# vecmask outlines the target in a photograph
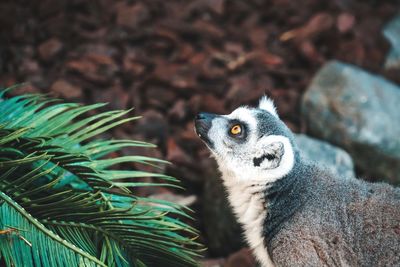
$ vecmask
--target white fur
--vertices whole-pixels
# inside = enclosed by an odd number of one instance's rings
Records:
[[[228,191],[228,199],[238,220],[243,226],[246,239],[254,253],[254,254],[263,267],[273,267],[274,265],[264,245],[263,229],[263,225],[266,215],[265,205],[263,201],[263,193],[265,190],[266,185],[265,184],[258,186],[252,181],[241,181],[236,177],[230,176],[234,174],[220,168],[221,170],[224,183]],[[257,188],[258,192],[252,191],[254,185]]]
[[[294,163],[294,153],[293,148],[288,138],[284,136],[270,135],[261,138],[257,143],[250,147],[248,153],[245,155],[250,164],[243,164],[244,158],[242,157],[233,157],[228,160],[218,160],[219,156],[217,154],[216,158],[220,166],[225,166],[225,169],[230,169],[234,173],[234,177],[239,180],[248,181],[271,183],[287,175],[293,167]],[[258,168],[252,164],[252,158],[260,155],[260,150],[264,147],[277,142],[281,142],[284,147],[284,153],[280,162],[279,166],[273,169],[263,169],[263,164]]]
[[[294,163],[294,153],[293,148],[288,138],[284,136],[270,135],[271,136],[266,136],[260,139],[259,143],[273,144],[279,142],[283,143],[284,149],[284,153],[278,167],[273,169],[263,170],[262,168],[258,169],[253,167],[248,170],[250,177],[254,177],[253,180],[266,180],[270,183],[275,181],[283,177],[289,173],[293,167]]]
[[[268,253],[267,249],[264,245],[263,224],[266,217],[266,209],[263,201],[264,193],[269,183],[273,182],[286,175],[292,169],[294,162],[294,156],[293,149],[288,139],[283,136],[265,136],[260,142],[272,143],[277,142],[282,142],[284,146],[284,152],[280,164],[277,168],[268,170],[258,169],[253,166],[243,166],[233,162],[230,164],[216,155],[215,156],[219,166],[225,186],[228,191],[228,199],[239,221],[243,225],[246,239],[253,251],[256,257],[263,267],[273,267],[274,265]]]
[[[213,119],[211,126],[207,134],[209,139],[213,141],[213,147],[211,150],[218,163],[222,176],[224,184],[228,191],[228,199],[239,222],[243,225],[246,238],[256,257],[264,267],[270,267],[274,265],[264,244],[263,226],[267,213],[264,201],[264,193],[269,184],[283,177],[290,172],[294,164],[294,151],[289,139],[285,136],[271,135],[266,135],[259,138],[256,115],[258,111],[245,107],[240,107],[230,114]],[[237,119],[246,123],[249,131],[247,139],[244,144],[239,144],[231,139],[228,135],[229,128],[228,121],[233,119]],[[282,148],[283,152],[278,165],[272,164],[267,159],[258,166],[254,166],[253,158],[263,156],[266,152],[277,151],[281,151]],[[260,108],[269,112],[274,116],[278,117],[273,102],[264,96],[260,101]]]
[[[239,107],[230,114],[223,116],[229,119],[237,119],[245,122],[248,123],[251,129],[256,129],[257,125],[257,123],[256,119],[253,115],[250,109],[246,107]]]
[[[259,108],[262,109],[263,109],[269,112],[275,116],[278,117],[278,116],[275,105],[274,105],[273,101],[266,96],[264,96],[260,99],[259,104]]]

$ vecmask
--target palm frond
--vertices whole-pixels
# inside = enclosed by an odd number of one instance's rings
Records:
[[[92,255],[84,251],[78,247],[62,238],[58,235],[48,229],[41,223],[34,218],[8,196],[0,191],[0,214],[2,215],[0,219],[0,227],[9,231],[0,236],[0,249],[1,255],[4,259],[7,266],[78,266],[82,265],[87,266],[106,266],[105,264]],[[13,226],[17,224],[18,228]],[[53,255],[57,255],[55,258]]]
[[[180,188],[178,179],[159,173],[152,173],[135,170],[115,170],[114,165],[133,162],[152,165],[165,164],[163,160],[136,155],[111,158],[108,155],[121,149],[134,146],[154,146],[144,142],[125,140],[99,140],[93,138],[118,125],[138,118],[123,118],[129,111],[112,111],[82,118],[85,113],[103,106],[103,104],[84,106],[66,103],[57,103],[40,95],[26,95],[0,100],[0,186],[2,203],[0,209],[0,230],[7,234],[0,235],[0,239],[4,246],[0,246],[0,256],[8,266],[55,266],[41,258],[57,254],[55,250],[59,250],[64,258],[85,266],[97,265],[118,266],[196,266],[196,259],[201,247],[196,241],[197,231],[182,221],[191,217],[187,214],[188,209],[170,202],[137,197],[133,194],[136,187],[160,185]],[[14,237],[11,243],[9,229],[27,229],[30,234],[23,238],[33,246],[28,246],[20,239]],[[156,183],[139,182],[141,177],[152,177],[160,181]],[[0,92],[0,97],[4,97],[4,92]],[[75,252],[70,246],[77,248]],[[13,251],[15,245],[18,249]]]

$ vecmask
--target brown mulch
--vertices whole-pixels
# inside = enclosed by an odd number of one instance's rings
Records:
[[[166,172],[180,178],[188,189],[184,194],[198,196],[194,206],[198,219],[198,227],[202,229],[201,216],[201,197],[205,171],[211,164],[206,149],[193,133],[193,117],[200,111],[227,113],[239,105],[256,103],[260,95],[267,94],[275,100],[282,118],[296,132],[304,131],[300,117],[300,99],[310,80],[322,64],[332,58],[355,64],[399,83],[400,79],[396,73],[385,72],[382,67],[389,45],[381,33],[382,28],[400,8],[399,1],[364,1],[342,0],[328,1],[306,0],[302,1],[280,0],[264,1],[260,0],[238,1],[229,0],[165,1],[160,0],[134,1],[96,0],[25,1],[0,1],[0,86],[5,87],[22,82],[28,82],[27,86],[17,89],[14,93],[35,92],[50,93],[58,97],[87,104],[98,102],[109,102],[107,109],[124,109],[135,107],[133,114],[145,117],[138,122],[124,125],[112,133],[117,138],[133,138],[157,143],[158,149],[135,151],[151,156],[166,158],[176,164],[165,168]],[[164,189],[143,189],[138,194],[146,195],[170,192]],[[203,236],[203,240],[207,245],[207,238]]]

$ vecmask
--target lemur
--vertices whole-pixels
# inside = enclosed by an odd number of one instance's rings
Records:
[[[370,183],[357,179],[339,179],[317,163],[304,159],[294,140],[293,134],[279,118],[273,101],[263,96],[257,108],[239,107],[228,115],[219,115],[207,113],[199,113],[195,119],[195,131],[208,147],[218,164],[224,186],[227,190],[229,201],[238,220],[243,226],[245,236],[257,259],[263,267],[278,266],[400,266],[400,188],[396,188],[384,183]]]

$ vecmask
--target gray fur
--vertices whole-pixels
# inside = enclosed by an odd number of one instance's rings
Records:
[[[356,179],[338,179],[325,170],[319,168],[316,163],[307,162],[301,158],[297,158],[293,171],[283,179],[276,181],[272,187],[265,191],[266,207],[268,213],[264,226],[265,242],[273,261],[277,266],[400,266],[400,189],[383,183],[372,184]]]
[[[268,101],[268,107],[272,109],[271,113],[263,109],[249,109],[257,121],[257,130],[248,133],[257,136],[256,141],[267,136],[282,136],[288,138],[293,149],[294,163],[289,173],[278,179],[248,181],[251,187],[260,188],[261,191],[254,190],[254,194],[260,195],[265,209],[259,214],[264,216],[262,233],[265,248],[270,258],[275,266],[400,266],[400,189],[383,183],[369,183],[356,179],[339,179],[316,163],[305,160],[296,145],[292,133],[277,116],[273,108]],[[259,168],[261,162],[266,175],[281,162],[282,155],[282,143],[277,142],[260,150],[259,154],[253,156],[251,163],[243,163],[245,169],[250,167]],[[238,186],[246,186],[246,181],[231,182],[231,172],[223,154],[209,146],[213,152],[219,164],[224,180],[229,192],[238,192]],[[239,158],[249,160],[245,152],[246,142],[225,141],[230,157],[238,154]],[[225,136],[226,117],[217,116],[221,130],[213,128],[212,138],[229,138]],[[203,140],[213,143],[220,140],[207,140],[207,131],[196,120],[196,129],[206,136]],[[268,259],[264,266],[272,266]],[[241,221],[240,212],[236,211],[239,221]],[[223,144],[218,149],[224,149]]]

